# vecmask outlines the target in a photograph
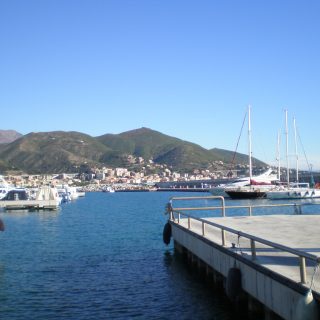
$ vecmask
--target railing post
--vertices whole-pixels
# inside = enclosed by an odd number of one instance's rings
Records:
[[[192,228],[191,227],[191,220],[189,216],[188,218],[188,229]]]
[[[180,213],[178,213],[178,224],[180,224]]]
[[[256,260],[256,250],[255,241],[251,239],[250,238],[251,248],[252,260]]]
[[[202,236],[205,236],[205,224],[202,220]]]
[[[252,206],[250,206],[248,207],[249,211],[249,216],[252,216]]]
[[[222,216],[225,217],[225,201],[224,197],[221,197],[222,203]]]
[[[226,237],[225,230],[223,229],[221,230],[222,234],[222,246],[225,246],[226,244]]]
[[[305,258],[300,256],[299,258],[300,262],[300,276],[301,282],[302,284],[306,284],[306,267]]]

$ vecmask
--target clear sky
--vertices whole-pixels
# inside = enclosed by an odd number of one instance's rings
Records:
[[[181,139],[196,143],[206,148],[222,148],[234,151],[248,103],[252,106],[252,134],[253,156],[276,165],[277,132],[281,130],[282,162],[285,166],[284,108],[288,109],[290,150],[290,163],[294,160],[292,117],[296,117],[298,130],[308,159],[315,170],[320,170],[319,126],[320,116],[320,1],[272,0],[265,1],[227,0],[60,0],[0,0],[0,95],[1,129],[14,129],[21,133],[58,130],[83,132],[95,136],[107,133],[119,133],[144,126]],[[239,148],[240,152],[247,153],[247,139],[244,131]],[[305,167],[305,158],[300,144],[301,167]]]

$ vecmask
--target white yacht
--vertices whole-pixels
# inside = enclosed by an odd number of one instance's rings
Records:
[[[312,188],[310,188],[309,183],[293,183],[295,184],[290,184],[289,187],[280,186],[273,190],[266,193],[266,198],[274,200],[281,199],[301,199],[316,198],[320,198],[320,189]]]
[[[273,169],[269,168],[268,170],[260,175],[254,176],[250,179],[250,177],[247,177],[239,178],[230,183],[222,184],[212,188],[209,190],[212,195],[217,196],[222,196],[227,197],[228,195],[225,191],[238,189],[247,186],[253,186],[253,185],[261,187],[261,186],[265,186],[264,189],[268,189],[271,187],[266,187],[272,185],[272,183],[279,181],[277,175],[273,173]]]
[[[270,191],[266,192],[266,198],[274,200],[281,199],[301,199],[320,198],[320,189],[315,188],[311,188],[308,183],[299,183],[299,176],[298,155],[296,133],[296,124],[295,119],[293,119],[294,131],[295,142],[296,164],[296,181],[298,182],[292,183],[289,182],[289,174],[288,151],[288,129],[287,110],[285,110],[285,115],[286,137],[286,148],[287,170],[287,182],[286,186],[280,186]]]
[[[10,186],[9,185],[3,177],[4,176],[0,176],[0,200],[4,198],[10,190],[14,189]]]

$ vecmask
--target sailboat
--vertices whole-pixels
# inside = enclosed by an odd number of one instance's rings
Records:
[[[273,190],[266,192],[266,198],[274,200],[279,199],[299,199],[320,198],[320,189],[314,188],[310,188],[309,183],[299,183],[299,163],[297,143],[297,137],[296,122],[294,117],[293,121],[294,131],[295,145],[296,167],[296,183],[290,183],[289,169],[288,152],[288,129],[287,110],[285,110],[286,142],[286,151],[287,173],[287,182],[286,186],[280,186]]]
[[[234,199],[249,199],[260,198],[264,197],[267,191],[275,186],[271,183],[278,180],[275,175],[270,175],[271,171],[270,170],[262,176],[265,179],[261,179],[261,176],[253,177],[252,174],[252,154],[251,131],[251,107],[249,104],[248,109],[248,127],[249,161],[249,179],[247,184],[243,186],[234,187],[234,186],[225,187],[224,191],[228,196]]]
[[[212,195],[217,196],[221,196],[228,197],[228,194],[224,191],[227,190],[231,191],[233,190],[237,190],[244,187],[252,185],[259,185],[260,187],[264,185],[269,185],[275,182],[279,181],[278,176],[274,174],[274,171],[271,167],[264,172],[260,175],[254,176],[252,176],[251,180],[249,176],[235,179],[233,181],[210,188],[209,191]]]

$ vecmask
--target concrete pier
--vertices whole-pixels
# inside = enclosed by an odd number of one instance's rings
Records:
[[[241,275],[241,291],[246,297],[246,303],[249,310],[257,308],[264,313],[266,319],[273,319],[279,317],[292,320],[301,318],[297,309],[309,291],[312,281],[313,302],[305,306],[308,316],[303,319],[318,319],[318,310],[320,298],[320,271],[316,267],[320,262],[320,215],[277,215],[203,218],[205,219],[193,218],[187,214],[183,215],[172,209],[170,223],[176,250],[190,257],[194,264],[198,264],[205,274],[212,274],[217,283],[222,281],[225,287],[232,268],[240,269]]]

